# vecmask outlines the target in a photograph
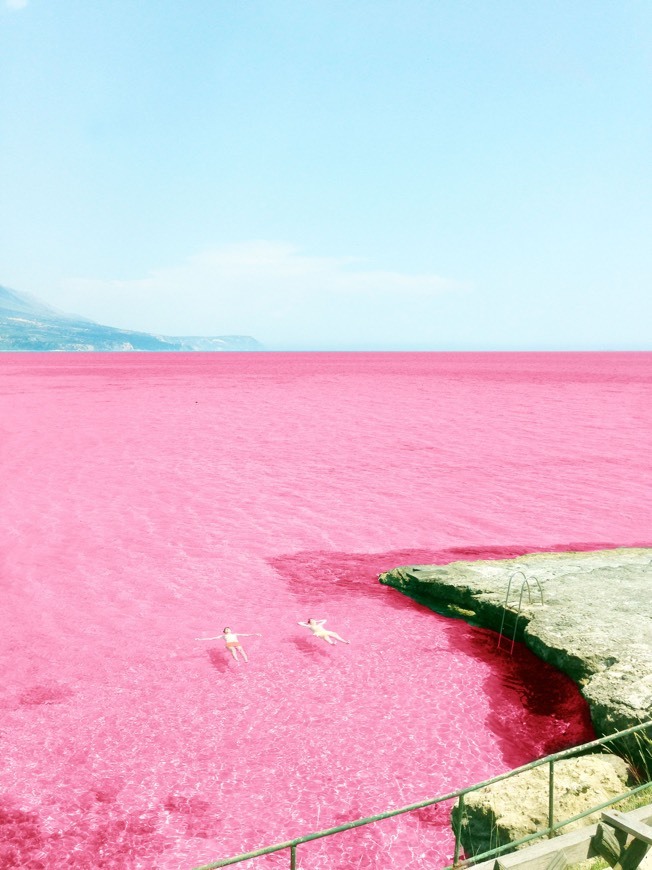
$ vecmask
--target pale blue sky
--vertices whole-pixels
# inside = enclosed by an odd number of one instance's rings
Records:
[[[117,326],[170,334],[251,334],[271,349],[652,349],[652,3],[635,0],[420,0],[140,0],[0,0],[0,284],[35,293],[50,304]]]

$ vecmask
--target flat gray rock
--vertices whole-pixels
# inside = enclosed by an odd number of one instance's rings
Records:
[[[504,645],[508,653],[513,633],[544,661],[551,663],[575,680],[588,702],[596,731],[603,736],[652,719],[652,548],[625,548],[593,552],[539,553],[511,559],[457,562],[442,566],[404,566],[380,575],[380,582],[396,588],[442,612],[463,617],[482,626],[499,630],[504,617]],[[513,577],[507,609],[505,603],[509,580]],[[517,618],[521,590],[523,607]]]

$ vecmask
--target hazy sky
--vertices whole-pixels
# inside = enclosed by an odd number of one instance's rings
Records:
[[[0,284],[36,294],[51,304],[115,326],[169,334],[250,334],[272,349],[651,349],[652,338],[652,4],[643,0],[175,0],[0,0]]]

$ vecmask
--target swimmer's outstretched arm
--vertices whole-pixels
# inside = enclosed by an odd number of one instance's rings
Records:
[[[195,638],[195,640],[205,640],[220,639],[224,639],[228,636],[224,633],[220,634],[222,635],[211,637]],[[252,633],[232,632],[233,635],[246,637],[251,636],[263,636],[259,633]]]

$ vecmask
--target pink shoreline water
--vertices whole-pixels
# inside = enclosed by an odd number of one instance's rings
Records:
[[[521,650],[514,660],[496,654],[492,634],[438,616],[375,582],[377,573],[400,563],[506,556],[532,550],[649,544],[651,492],[652,354],[384,354],[10,355],[0,357],[0,447],[4,472],[0,548],[5,616],[0,651],[6,677],[0,698],[3,746],[0,865],[28,867],[185,868],[460,787],[589,735],[585,708],[570,682]],[[300,867],[421,867],[451,855],[446,813],[434,810],[302,847]],[[236,666],[219,645],[193,640],[228,625],[265,636],[246,640],[251,664]],[[352,640],[351,646],[327,647],[295,624],[313,614]],[[287,857],[272,856],[251,866],[286,866]]]

